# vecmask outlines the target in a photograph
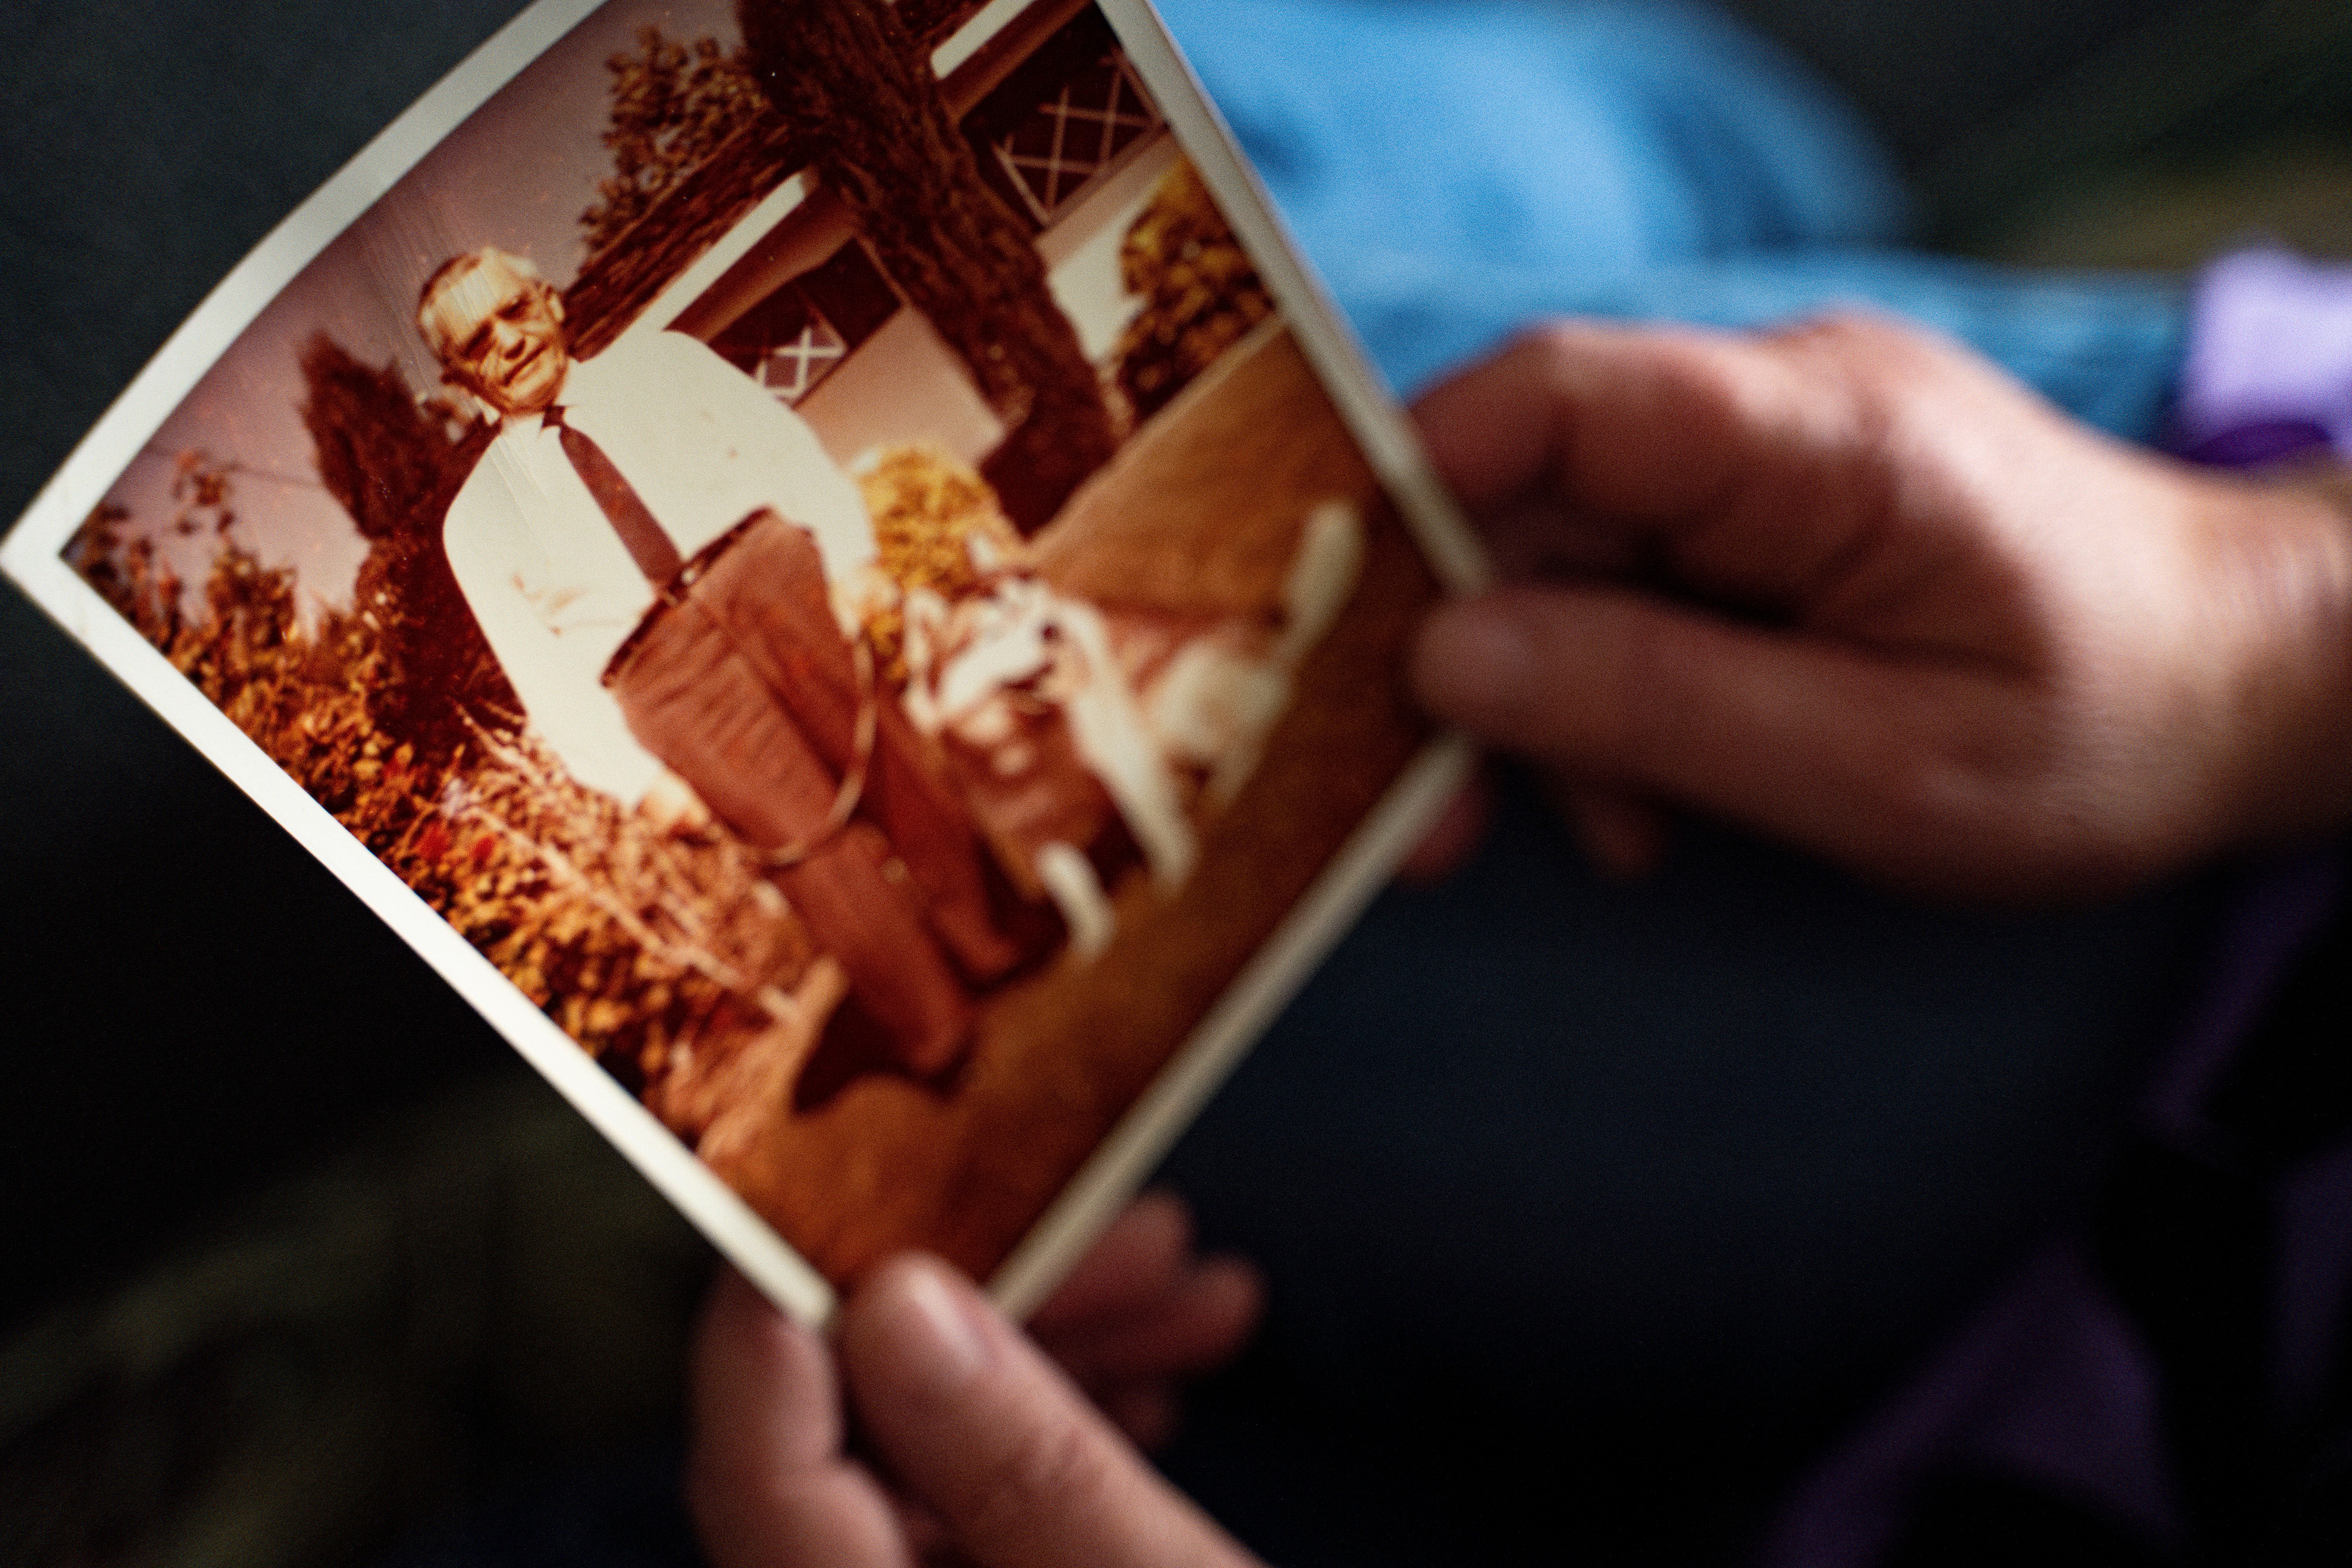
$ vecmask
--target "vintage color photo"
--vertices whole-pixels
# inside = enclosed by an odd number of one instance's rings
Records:
[[[534,9],[331,188],[356,215],[319,245],[290,226],[258,310],[216,296],[217,358],[142,378],[161,423],[119,410],[75,462],[20,530],[9,567],[242,781],[259,754],[341,829],[339,840],[271,784],[247,785],[362,891],[780,1300],[821,1316],[835,1285],[899,1247],[932,1247],[1023,1301],[1048,1283],[1379,878],[1451,767],[1402,698],[1398,656],[1415,616],[1473,566],[1386,411],[1297,272],[1146,11],[1057,1],[615,0]],[[235,727],[187,716],[186,688]]]

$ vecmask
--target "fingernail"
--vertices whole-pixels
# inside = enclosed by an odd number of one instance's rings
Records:
[[[983,1326],[974,1319],[974,1307],[935,1259],[917,1258],[895,1265],[880,1281],[875,1309],[881,1332],[893,1345],[901,1374],[909,1381],[942,1390],[958,1387],[978,1374],[990,1359]]]
[[[1528,684],[1534,667],[1534,650],[1517,620],[1491,605],[1475,603],[1442,605],[1426,620],[1416,647],[1413,667],[1415,687],[1424,703],[1442,713],[1475,710]]]

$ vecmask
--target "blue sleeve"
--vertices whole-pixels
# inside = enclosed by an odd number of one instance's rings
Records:
[[[1908,202],[1890,160],[1854,112],[1794,59],[1716,11],[1670,0],[1165,0],[1160,8],[1300,241],[1391,385],[1408,394],[1535,318],[1565,313],[1755,327],[1844,304],[1864,304],[1911,317],[1971,343],[2083,419],[2137,439],[2154,433],[2183,352],[2184,297],[2163,279],[2028,275],[1902,252]]]

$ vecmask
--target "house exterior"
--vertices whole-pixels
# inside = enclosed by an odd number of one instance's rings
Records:
[[[953,350],[903,297],[858,233],[844,201],[827,190],[781,129],[752,123],[584,266],[566,296],[578,351],[590,354],[626,335],[675,329],[701,338],[798,411],[845,467],[884,443],[925,439],[978,468],[1007,433]],[[1089,0],[995,0],[967,16],[930,51],[931,68],[985,179],[1030,229],[1052,290],[1088,357],[1102,365],[1139,303],[1121,286],[1118,256],[1124,235],[1179,154],[1160,116]]]

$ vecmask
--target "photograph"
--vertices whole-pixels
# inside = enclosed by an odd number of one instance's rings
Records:
[[[291,275],[152,429],[59,550],[74,576],[833,1286],[910,1246],[995,1276],[1027,1241],[1034,1292],[1261,1024],[1381,851],[1356,844],[1433,753],[1400,673],[1410,628],[1444,588],[1318,362],[1336,332],[1296,286],[1282,299],[1237,224],[1172,122],[1120,34],[1093,4],[751,5],[612,0],[525,62]],[[1066,1236],[1035,1237],[1059,1202]]]

